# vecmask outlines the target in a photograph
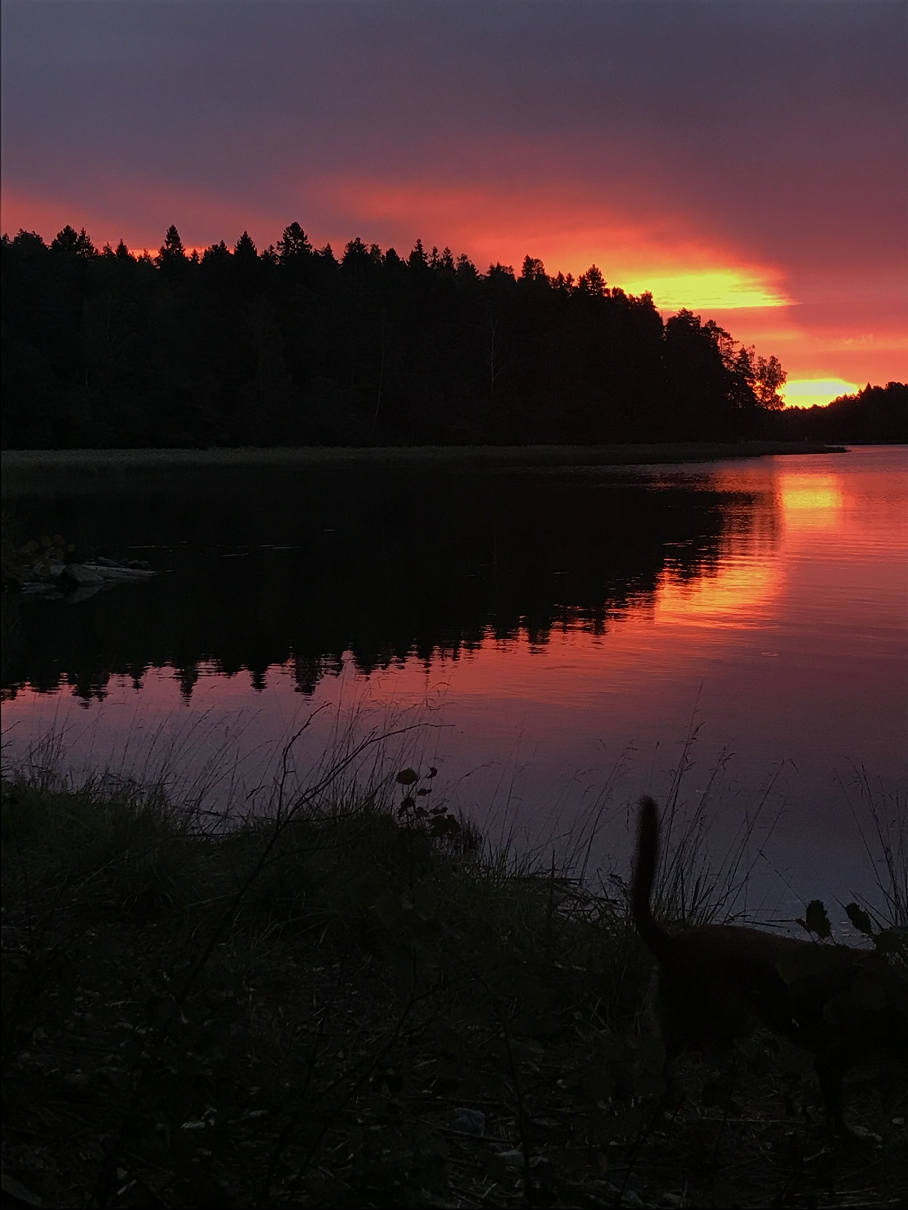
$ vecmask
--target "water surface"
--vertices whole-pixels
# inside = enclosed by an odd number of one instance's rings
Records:
[[[4,600],[4,735],[9,756],[19,757],[50,729],[63,738],[62,757],[74,769],[105,766],[150,777],[164,765],[186,777],[223,775],[219,793],[239,805],[269,779],[282,740],[320,708],[296,749],[301,765],[317,759],[357,709],[360,728],[422,722],[389,758],[438,766],[437,792],[516,844],[567,851],[598,826],[590,851],[591,868],[625,868],[628,806],[644,789],[664,799],[685,759],[682,798],[691,804],[707,789],[719,848],[760,808],[749,904],[764,914],[785,914],[815,895],[832,902],[873,888],[852,811],[867,812],[858,783],[869,784],[878,804],[905,810],[908,758],[908,450],[886,446],[833,455],[787,456],[671,466],[464,469],[341,466],[287,470],[189,470],[66,479],[5,502],[29,533],[60,530],[82,556],[145,557],[164,574],[148,584],[119,588],[81,602]]]

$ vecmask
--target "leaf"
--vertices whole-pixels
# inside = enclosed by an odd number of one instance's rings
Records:
[[[399,814],[416,806],[415,800],[412,796],[407,796],[402,800],[401,807],[399,810]]]
[[[418,796],[423,796],[427,795],[431,792],[431,788],[419,788],[416,792]]]
[[[431,766],[427,776],[430,779],[436,777],[438,772],[437,768]]]
[[[411,785],[419,779],[418,773],[413,768],[408,768],[399,772],[396,776],[396,782],[401,785]]]
[[[808,930],[823,939],[829,938],[831,934],[831,927],[828,915],[822,901],[814,900],[807,904],[806,921],[800,921]]]
[[[461,830],[461,826],[457,819],[450,816],[445,815],[432,818],[429,825],[429,830],[433,836],[448,835],[457,835]]]
[[[846,906],[846,913],[849,919],[858,931],[867,936],[873,936],[873,928],[868,914],[856,903],[851,903]]]
[[[903,961],[908,961],[908,937],[904,929],[896,927],[884,930],[874,936],[874,943],[879,953],[899,955]]]

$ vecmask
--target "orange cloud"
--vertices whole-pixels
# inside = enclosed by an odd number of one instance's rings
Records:
[[[657,304],[669,309],[712,306],[784,306],[788,301],[780,284],[778,267],[757,265],[739,249],[704,236],[686,213],[630,216],[609,199],[567,198],[563,189],[544,187],[516,192],[500,186],[444,186],[344,177],[322,178],[312,189],[324,208],[352,216],[369,214],[373,229],[404,231],[406,250],[418,234],[428,243],[448,243],[456,253],[463,248],[481,267],[497,261],[519,267],[526,254],[542,258],[549,272],[581,273],[596,262],[610,282],[634,293],[653,292]]]
[[[738,340],[779,357],[792,384],[821,379],[860,384],[908,379],[908,339],[899,298],[869,299],[849,296],[847,284],[819,290],[819,297],[805,303],[781,267],[708,229],[706,219],[678,206],[669,209],[656,193],[642,201],[596,194],[581,183],[542,176],[543,183],[518,187],[486,182],[450,185],[337,174],[274,180],[261,187],[252,206],[240,196],[131,174],[127,178],[105,173],[92,180],[90,192],[75,182],[70,196],[46,197],[3,186],[3,230],[36,229],[48,240],[66,223],[85,228],[98,245],[123,239],[132,248],[157,250],[170,223],[176,224],[186,246],[202,248],[223,238],[231,244],[247,229],[260,248],[276,241],[287,222],[300,220],[317,246],[329,240],[338,251],[356,234],[406,255],[416,238],[467,253],[481,269],[497,261],[519,268],[526,253],[541,258],[551,274],[559,270],[577,275],[596,262],[609,284],[636,294],[649,290],[665,315],[684,306],[720,323]]]
[[[757,346],[758,351],[776,354],[787,372],[791,386],[818,379],[844,384],[842,390],[834,389],[816,402],[828,402],[852,384],[877,383],[908,380],[908,339],[901,310],[887,306],[869,312],[863,308],[855,314],[846,307],[830,304],[798,304],[784,310],[710,308],[707,313],[730,330],[737,339]]]

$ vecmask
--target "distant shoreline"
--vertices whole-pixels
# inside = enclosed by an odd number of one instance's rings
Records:
[[[455,466],[459,467],[544,466],[620,466],[694,462],[788,454],[847,453],[846,447],[815,442],[754,441],[725,443],[676,443],[586,446],[564,445],[490,446],[310,447],[174,449],[4,450],[0,455],[2,472],[50,474],[70,472],[136,471],[158,469],[244,468],[310,466]],[[15,486],[7,481],[3,494]]]

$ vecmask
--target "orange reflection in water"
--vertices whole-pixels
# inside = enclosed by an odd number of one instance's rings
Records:
[[[834,474],[814,475],[806,473],[792,473],[780,475],[777,496],[786,530],[825,530],[837,528],[841,525],[844,501],[844,491],[840,476]]]
[[[686,624],[718,626],[736,626],[754,624],[765,615],[767,604],[778,594],[784,578],[779,564],[767,553],[767,562],[740,562],[732,560],[720,565],[715,574],[690,581],[680,581],[669,572],[664,572],[660,577],[654,609],[655,620],[659,625]]]
[[[438,659],[435,669],[452,700],[491,703],[516,699],[583,711],[612,697],[629,718],[639,713],[634,731],[638,733],[651,707],[647,677],[652,671],[676,681],[680,701],[693,703],[704,658],[754,643],[753,632],[769,624],[787,585],[783,566],[770,549],[726,555],[711,576],[683,582],[671,571],[661,574],[654,596],[638,598],[627,612],[608,621],[605,635],[594,635],[576,627],[554,632],[543,642],[532,642],[523,634],[505,642],[489,641],[477,652],[460,655],[457,659]]]
[[[431,723],[432,760],[454,781],[466,770],[499,767],[518,749],[536,762],[528,775],[527,804],[545,796],[528,783],[557,771],[602,768],[632,741],[642,756],[629,770],[628,796],[645,786],[658,744],[667,745],[656,766],[668,768],[696,707],[716,745],[733,745],[751,771],[784,759],[798,763],[800,801],[850,758],[892,779],[904,776],[905,674],[905,554],[908,548],[905,451],[896,448],[827,456],[785,457],[672,473],[727,496],[727,522],[713,564],[689,580],[672,564],[593,632],[581,617],[534,643],[525,634],[497,642],[490,630],[481,646],[455,659],[438,654],[427,664],[411,658],[364,678],[347,658],[337,675],[324,676],[311,699],[299,694],[290,665],[270,668],[262,679],[268,692],[253,695],[250,672],[224,677],[214,665],[202,665],[189,702],[181,700],[179,680],[171,668],[148,670],[140,695],[125,676],[112,680],[107,699],[84,708],[70,697],[24,691],[3,709],[6,737],[21,747],[53,726],[72,728],[69,738],[91,768],[98,752],[148,772],[162,750],[205,763],[227,735],[246,752],[278,748],[314,707],[327,707],[305,737],[309,752],[330,748],[329,721],[366,706],[379,729],[401,709]]]

